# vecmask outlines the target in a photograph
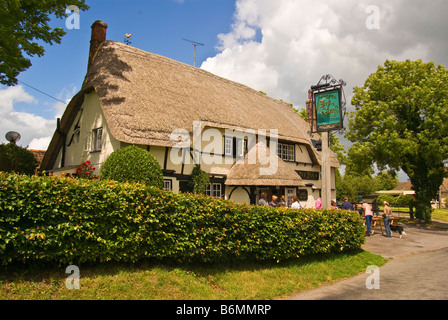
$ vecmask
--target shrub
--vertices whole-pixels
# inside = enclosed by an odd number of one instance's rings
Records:
[[[89,262],[116,261],[134,262],[144,258],[190,262],[221,262],[239,260],[283,260],[316,253],[339,252],[360,248],[365,241],[363,221],[357,212],[339,210],[315,210],[311,209],[297,210],[246,205],[200,195],[175,193],[137,183],[121,183],[114,181],[75,179],[68,177],[42,177],[0,173],[0,260],[4,263],[38,261],[65,264]]]
[[[206,190],[206,186],[210,183],[210,179],[208,174],[205,171],[201,170],[199,166],[195,166],[192,171],[192,175],[190,183],[190,189],[193,193],[200,194],[205,194]]]
[[[136,146],[129,146],[115,151],[109,156],[101,169],[100,179],[113,180],[120,182],[139,182],[147,185],[148,186],[154,186],[159,188],[163,188],[163,174],[160,165],[155,157],[151,153]]]
[[[21,174],[26,174],[30,175],[34,174],[37,167],[38,163],[33,154],[33,153],[26,149],[16,145],[13,143],[6,144],[0,144],[0,171],[9,172],[15,172]]]

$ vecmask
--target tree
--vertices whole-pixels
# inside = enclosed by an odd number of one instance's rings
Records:
[[[206,192],[206,188],[210,181],[209,175],[198,166],[195,166],[193,169],[190,184],[190,189],[191,189],[193,193],[200,194],[205,194]]]
[[[397,187],[399,180],[397,175],[396,172],[382,171],[377,174],[374,178],[375,185],[377,190],[375,191],[382,190],[391,190]]]
[[[33,153],[26,149],[16,145],[13,143],[9,143],[5,144],[0,144],[0,171],[9,172],[13,172],[21,174],[33,175],[38,165],[38,163],[33,154]]]
[[[397,171],[401,169],[407,174],[411,181],[416,194],[416,216],[427,221],[431,219],[431,206],[430,201],[437,196],[439,188],[447,174],[444,167],[444,163],[448,157],[448,73],[444,66],[435,66],[432,62],[424,63],[420,60],[399,62],[387,60],[383,66],[379,66],[377,71],[369,76],[363,87],[355,87],[352,105],[356,107],[356,111],[350,115],[349,128],[346,137],[353,142],[357,142],[363,146],[363,150],[370,163],[376,163],[380,170],[387,168]]]
[[[35,55],[40,57],[44,55],[45,50],[37,41],[42,41],[51,45],[55,42],[59,44],[63,35],[65,35],[65,31],[60,28],[56,28],[52,29],[49,24],[51,14],[59,18],[67,17],[66,8],[70,5],[76,6],[81,10],[87,10],[89,7],[85,4],[85,0],[48,0],[44,1],[38,0],[0,0],[0,84],[13,85],[17,84],[17,76],[31,66],[31,62],[24,54],[31,58]]]

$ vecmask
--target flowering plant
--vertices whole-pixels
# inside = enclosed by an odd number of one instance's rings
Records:
[[[83,163],[76,169],[76,173],[75,173],[77,177],[82,178],[88,179],[92,180],[97,178],[94,174],[94,172],[96,168],[92,166],[91,162],[88,160]]]

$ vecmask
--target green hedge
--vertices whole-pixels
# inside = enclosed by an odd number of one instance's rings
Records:
[[[134,262],[142,258],[167,259],[179,261],[220,262],[240,259],[265,260],[282,260],[317,253],[345,251],[360,248],[365,241],[363,224],[358,213],[339,210],[294,210],[244,205],[203,196],[168,192],[156,188],[134,183],[121,183],[110,181],[76,179],[65,177],[42,177],[0,173],[0,258],[2,263],[38,261],[67,264],[89,262],[116,261]]]

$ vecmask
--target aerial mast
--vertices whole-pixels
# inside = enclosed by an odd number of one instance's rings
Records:
[[[204,44],[184,38],[182,38],[183,40],[191,43],[192,45],[193,43],[194,49],[194,65],[195,67],[196,59],[196,48],[198,45],[203,46],[204,46]]]

